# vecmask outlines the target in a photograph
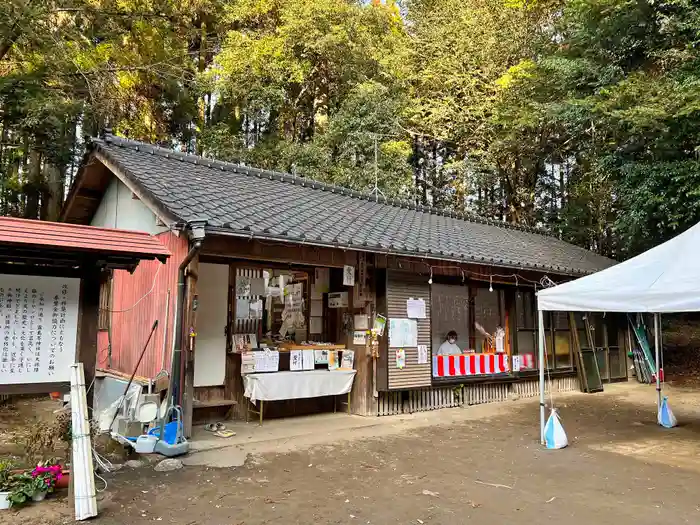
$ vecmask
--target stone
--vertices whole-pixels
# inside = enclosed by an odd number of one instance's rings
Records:
[[[144,462],[140,460],[129,460],[124,463],[125,467],[136,469],[141,468],[144,466]]]
[[[184,466],[181,460],[174,458],[169,458],[163,460],[157,464],[154,468],[155,471],[162,472],[168,472],[180,469]]]

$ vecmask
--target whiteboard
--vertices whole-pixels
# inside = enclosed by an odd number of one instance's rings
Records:
[[[418,335],[417,322],[415,319],[409,319],[391,318],[389,321],[389,347],[395,348],[410,347],[417,347],[417,339]]]
[[[76,354],[80,280],[74,278],[0,274],[0,381],[1,385],[65,382],[70,382],[70,366],[75,363]]]

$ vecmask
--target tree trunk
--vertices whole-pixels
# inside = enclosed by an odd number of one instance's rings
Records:
[[[33,219],[39,218],[40,195],[42,186],[41,159],[41,153],[35,148],[31,148],[29,156],[28,178],[25,186],[26,204],[23,217]]]
[[[43,193],[41,218],[44,220],[58,221],[63,202],[64,190],[64,182],[62,170],[54,164],[46,162],[44,169],[45,178],[47,185],[46,191]]]

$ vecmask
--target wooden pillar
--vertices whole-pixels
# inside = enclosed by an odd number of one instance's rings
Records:
[[[93,406],[94,381],[97,361],[97,350],[99,303],[101,277],[98,269],[90,268],[85,271],[81,280],[80,289],[77,340],[77,360],[83,363],[86,388],[92,387],[87,393],[87,402],[89,407]]]
[[[183,312],[185,318],[183,324],[183,355],[184,385],[182,406],[183,414],[183,424],[185,436],[190,439],[192,435],[194,400],[194,352],[196,343],[198,294],[197,289],[197,283],[199,268],[199,255],[196,255],[190,263],[186,271],[186,293]]]

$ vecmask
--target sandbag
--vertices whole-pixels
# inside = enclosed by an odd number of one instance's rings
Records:
[[[677,421],[672,411],[668,402],[668,397],[664,396],[658,411],[658,424],[666,428],[672,428],[677,426]]]
[[[552,408],[549,417],[545,426],[545,433],[544,431],[546,449],[560,449],[568,446],[568,439],[567,437],[556,410]]]

